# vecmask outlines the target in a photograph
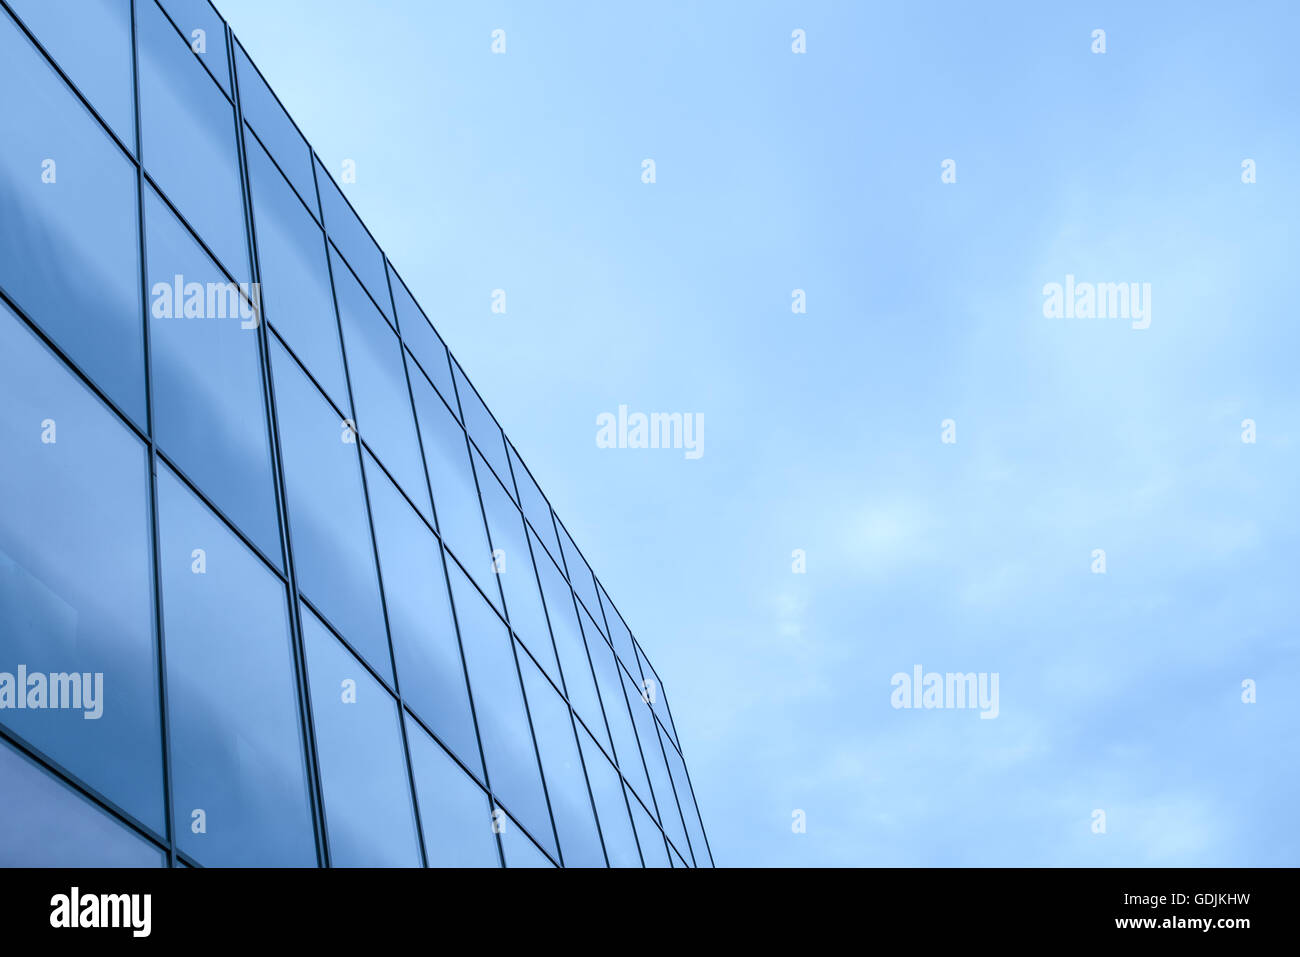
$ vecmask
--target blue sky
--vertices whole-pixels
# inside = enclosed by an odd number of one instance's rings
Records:
[[[1300,174],[1300,87],[1293,48],[1300,12],[1293,4],[782,3],[546,4],[222,0],[217,4],[332,173],[355,161],[348,195],[513,440],[663,676],[717,862],[724,865],[1294,865],[1300,862],[1298,568],[1295,222]],[[1000,714],[891,708],[891,675],[923,668],[1000,675]],[[596,416],[618,408],[704,415],[704,454],[596,447]],[[1043,284],[1079,281],[1151,283],[1151,323],[1043,317]],[[490,312],[492,289],[506,290],[507,314]],[[806,290],[807,314],[791,313],[792,289]],[[807,54],[791,53],[793,29],[806,30]],[[506,30],[506,54],[491,54],[492,30]],[[807,573],[792,573],[793,549],[806,550]],[[1241,442],[1243,419],[1256,420],[1257,442]],[[1092,573],[1093,549],[1106,550],[1106,574]],[[1257,682],[1257,702],[1241,702],[1243,679]],[[640,181],[644,158],[656,161],[656,183]],[[941,442],[942,420],[955,420],[957,442]],[[1106,54],[1090,52],[1096,28],[1106,30]],[[941,183],[941,162],[952,158],[958,181]],[[1245,158],[1256,161],[1257,183],[1241,182]]]

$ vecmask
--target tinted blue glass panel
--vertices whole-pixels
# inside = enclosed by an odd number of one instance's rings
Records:
[[[559,840],[564,867],[605,867],[606,863],[597,829],[568,706],[532,660],[526,654],[520,654],[519,661],[542,762],[549,799]]]
[[[446,347],[421,310],[400,278],[390,268],[390,280],[395,302],[400,331],[404,342],[449,406],[455,411],[457,404],[448,361]]]
[[[290,532],[299,588],[383,677],[391,681],[392,671],[355,437],[277,341],[271,341],[272,369],[286,485]]]
[[[127,148],[133,152],[135,140],[131,18],[131,0],[12,0],[9,4]]]
[[[153,603],[147,455],[143,444],[57,360],[7,307],[0,307],[0,443],[6,454],[0,472],[0,674],[1,722],[151,827],[163,831],[161,744]],[[39,708],[16,709],[20,684],[28,703]],[[77,680],[58,681],[57,695],[49,675],[77,675]],[[26,683],[18,680],[20,667],[29,675]]]
[[[155,3],[142,3],[138,5],[140,96],[144,161],[146,169],[237,281],[247,281],[249,269],[233,107]]]
[[[230,90],[226,40],[224,25],[207,0],[163,0],[162,5],[195,54],[228,94]]]
[[[0,15],[0,204],[0,284],[95,381],[118,404],[142,425],[146,414],[135,169],[8,16]]]
[[[366,453],[367,481],[399,683],[404,700],[468,768],[481,776],[481,763],[460,650],[453,622],[441,556],[435,536]]]
[[[587,642],[614,748],[614,757],[623,774],[638,793],[648,794],[648,786],[643,765],[624,692],[621,672],[618,667],[612,650],[599,635],[593,635],[588,629]],[[582,619],[586,629],[590,620],[584,610]]]
[[[670,847],[684,856],[689,855],[689,846],[684,827],[681,798],[670,783],[670,775],[667,768],[667,753],[673,748],[660,727],[655,740],[647,743],[646,759],[653,775],[657,774],[657,766],[663,765],[664,774],[654,779],[661,824],[670,842]],[[657,753],[653,752],[657,741],[660,749]]]
[[[515,823],[507,818],[500,836],[506,864],[508,868],[551,868],[556,867]]]
[[[579,737],[596,806],[605,847],[611,867],[642,867],[621,781],[617,772],[597,747],[590,736],[580,730]]]
[[[355,407],[356,424],[362,438],[426,517],[433,520],[425,477],[420,457],[420,446],[403,364],[403,354],[397,336],[383,319],[352,273],[337,255],[332,252],[334,280]]]
[[[283,337],[340,410],[348,411],[350,407],[333,301],[324,235],[257,141],[246,137],[247,155],[264,314],[270,323]]]
[[[463,430],[439,399],[427,379],[411,368],[411,383],[440,533],[444,542],[468,570],[485,593],[492,596],[495,604],[500,602],[487,539]]]
[[[0,740],[0,808],[0,867],[165,867],[165,853],[124,826],[7,744]]]
[[[633,819],[634,827],[645,866],[649,868],[671,868],[666,841],[662,833],[654,822],[650,813],[636,798],[634,794],[629,794],[628,799]]]
[[[600,616],[600,604],[596,595],[594,577],[590,568],[577,549],[562,523],[556,522],[570,579],[573,589],[588,613],[594,616]],[[600,632],[604,634],[604,623],[592,619]]]
[[[175,826],[179,848],[206,866],[313,866],[317,860],[304,759],[285,585],[163,465],[158,472],[158,508]],[[201,812],[204,829],[195,834],[196,812]]]
[[[458,363],[452,362],[458,394],[468,431],[475,444],[502,482],[510,489],[513,498],[513,488],[502,431],[464,375]]]
[[[416,722],[407,718],[407,733],[429,867],[499,867],[500,863],[488,796]]]
[[[664,688],[656,672],[638,644],[637,649],[643,677],[642,686],[644,690],[643,696],[647,696],[652,710],[673,739],[677,737],[673,726]]]
[[[564,679],[564,685],[569,701],[582,720],[597,736],[603,747],[608,747],[605,726],[587,653],[574,608],[572,593],[557,568],[536,548],[537,566],[555,645]]]
[[[479,466],[480,486],[491,538],[498,578],[504,590],[510,625],[558,686],[561,680],[544,612],[522,516],[499,482],[484,467]]]
[[[392,309],[387,285],[385,261],[378,247],[333,180],[316,160],[317,181],[328,234],[390,322]]]
[[[638,686],[624,675],[624,685],[627,701],[633,717],[636,734],[653,791],[636,790],[641,786],[633,786],[640,798],[651,812],[667,810],[677,814],[673,792],[653,715]]]
[[[150,304],[149,321],[154,388],[155,438],[162,450],[277,564],[281,563],[280,537],[263,389],[256,316],[247,303],[150,187],[146,187],[146,226]]]
[[[459,568],[450,567],[453,600],[466,658],[489,780],[494,796],[540,842],[552,850],[554,842],[531,733],[512,648],[505,626]]]
[[[712,864],[683,760],[677,750],[665,741],[665,750],[671,775],[679,801],[679,806],[685,821],[689,847],[680,847],[681,854],[696,865],[702,867]]]
[[[253,65],[240,45],[236,42],[235,53],[241,108],[245,120],[288,179],[314,216],[318,216],[316,193],[310,149],[290,118]]]
[[[305,607],[301,608],[313,714],[321,776],[332,866],[421,866],[418,838],[396,701]]]
[[[635,675],[639,673],[635,649],[630,631],[605,590],[598,582],[597,586],[606,625],[618,658],[625,669],[631,674]],[[596,615],[598,611],[593,609],[591,614]]]
[[[534,532],[549,551],[553,560],[557,562],[561,561],[561,553],[555,533],[550,507],[535,481],[511,446],[509,450],[515,479],[520,495],[520,503],[526,517]]]

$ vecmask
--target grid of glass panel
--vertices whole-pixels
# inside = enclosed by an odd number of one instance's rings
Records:
[[[0,823],[0,864],[523,866],[712,866],[712,859],[660,678],[477,391],[234,36],[207,0],[0,0],[0,403],[0,448]],[[250,282],[222,313],[195,283],[202,290]]]

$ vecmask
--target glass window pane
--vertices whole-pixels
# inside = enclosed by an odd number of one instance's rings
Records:
[[[675,799],[652,711],[645,701],[639,688],[624,675],[626,695],[633,718],[635,730],[653,791],[638,793],[647,809],[654,813],[658,820],[664,820],[666,815],[677,815]]]
[[[642,863],[627,806],[620,777],[590,736],[580,730],[579,737],[595,802],[602,835],[611,867],[641,867]]]
[[[671,867],[666,843],[663,834],[655,823],[650,813],[633,794],[629,794],[628,799],[633,818],[634,827],[645,866],[649,868],[667,868]]]
[[[498,848],[492,825],[491,806],[488,796],[416,722],[407,717],[407,733],[429,867],[500,867]]]
[[[561,554],[555,532],[550,507],[537,484],[514,450],[513,446],[509,446],[511,461],[523,511],[534,532],[549,551],[553,560],[560,561]]]
[[[520,821],[539,842],[553,851],[554,840],[511,641],[504,624],[458,567],[449,567],[454,605],[468,668],[475,709],[491,789],[498,802]]]
[[[501,481],[514,496],[513,485],[507,460],[502,431],[466,378],[458,363],[452,361],[458,394],[469,433],[479,451],[486,459]]]
[[[442,396],[445,402],[455,411],[457,403],[451,376],[446,347],[423,313],[400,278],[390,267],[390,280],[395,302],[400,331],[405,344]]]
[[[143,161],[154,180],[237,281],[247,281],[249,269],[235,123],[233,108],[155,3],[138,3],[140,93]]]
[[[570,581],[575,592],[588,613],[595,616],[600,616],[600,604],[595,592],[594,574],[574,544],[563,523],[556,522]],[[604,634],[604,623],[592,619],[599,631]]]
[[[279,525],[263,389],[258,333],[249,307],[153,190],[146,188],[146,226],[150,304],[149,323],[154,386],[155,440],[182,469],[277,565],[281,562]],[[202,315],[192,315],[190,306],[197,306]]]
[[[291,644],[287,593],[284,584],[163,465],[158,472],[158,511],[175,825],[179,849],[207,866],[314,866],[316,853]]]
[[[480,474],[480,488],[487,517],[498,577],[504,590],[509,621],[516,634],[543,666],[554,682],[559,684],[561,680],[540,596],[537,580],[521,513],[499,483],[484,469]]]
[[[528,837],[512,820],[505,818],[503,822],[503,828],[500,835],[506,866],[510,868],[552,868],[556,866]]]
[[[696,867],[707,867],[712,863],[682,757],[677,750],[665,741],[665,750],[671,775],[679,801],[679,806],[685,821],[689,847],[680,848],[682,855],[693,861]]]
[[[602,585],[597,582],[598,591],[607,626],[618,658],[625,669],[631,674],[638,674],[638,665],[632,638],[630,631]],[[593,615],[597,613],[593,608]]]
[[[644,690],[644,696],[648,696],[651,709],[669,733],[671,738],[676,739],[675,729],[672,724],[671,715],[668,709],[665,690],[661,681],[640,646],[636,645],[643,677],[642,686]]]
[[[166,853],[138,835],[0,739],[0,808],[0,867],[166,867]]]
[[[348,411],[350,407],[329,274],[324,235],[256,140],[245,137],[251,196],[261,283],[260,288],[264,316],[283,337],[338,408]]]
[[[6,14],[0,17],[0,175],[0,284],[43,329],[117,403],[142,426],[146,418],[143,328],[139,274],[139,243],[135,168]]]
[[[398,676],[403,699],[460,759],[481,777],[481,763],[461,654],[454,626],[441,557],[436,538],[367,453],[365,457],[369,493]]]
[[[542,760],[547,790],[559,840],[562,862],[565,867],[605,867],[606,863],[578,750],[569,707],[530,657],[523,653],[519,659],[525,690]]]
[[[437,396],[427,379],[412,369],[411,382],[440,534],[444,542],[486,594],[495,596],[494,605],[500,601],[491,562],[491,557],[463,430]]]
[[[334,181],[317,160],[315,166],[325,225],[328,234],[390,322],[392,312],[387,285],[385,260],[377,245]]]
[[[663,764],[665,773],[661,779],[656,779],[655,784],[660,820],[672,848],[685,857],[690,855],[689,845],[684,828],[681,799],[670,782],[670,776],[667,772],[667,753],[673,749],[662,729],[656,722],[657,732],[655,740],[647,744],[651,751],[646,756],[647,763],[652,766],[651,773],[655,773],[655,765]],[[658,742],[659,750],[656,754],[653,750]]]
[[[432,521],[418,438],[399,340],[381,316],[352,273],[339,257],[331,251],[333,274],[355,407],[356,424],[361,437],[425,516]]]
[[[56,359],[7,307],[0,307],[0,443],[6,454],[0,473],[0,662],[9,679],[0,676],[1,722],[160,834],[164,827],[159,706],[153,602],[147,454],[144,445]],[[26,693],[28,708],[15,709],[18,692]],[[56,694],[63,707],[51,709]],[[19,682],[19,667],[28,677]]]
[[[578,624],[571,591],[557,567],[536,548],[537,567],[568,700],[584,723],[596,734],[603,747],[608,747],[605,725],[584,641]]]
[[[273,378],[284,468],[291,542],[299,588],[386,681],[393,677],[355,437],[293,360],[273,338],[271,346]]]
[[[305,606],[301,608],[313,716],[324,799],[331,866],[422,866],[397,702]]]
[[[162,5],[195,53],[229,96],[230,93],[229,74],[224,24],[207,0],[162,0]]]
[[[251,62],[240,44],[236,41],[235,54],[241,109],[244,118],[314,216],[318,217],[316,190],[310,148],[285,110]]]
[[[10,0],[9,4],[128,149],[134,151],[135,136],[131,20],[131,0]]]
[[[611,649],[603,638],[589,630],[590,618],[584,610],[582,618],[598,687],[613,740],[614,756],[618,766],[633,788],[642,794],[648,794],[648,784],[624,692],[621,674]]]

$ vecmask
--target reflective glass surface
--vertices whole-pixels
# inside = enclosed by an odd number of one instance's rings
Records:
[[[326,229],[331,239],[360,279],[387,319],[391,322],[391,306],[387,283],[387,274],[383,255],[333,179],[317,160],[314,164]]]
[[[425,516],[432,520],[427,486],[421,461],[419,441],[406,379],[400,342],[343,261],[331,250],[333,274],[354,402],[356,423],[362,438]]]
[[[561,682],[521,513],[501,485],[489,472],[480,471],[480,490],[489,528],[497,577],[505,593],[507,613],[512,629],[557,684]]]
[[[284,584],[164,465],[158,471],[159,532],[175,826],[179,848],[206,866],[312,866],[317,861],[298,709],[287,594]]]
[[[425,378],[412,369],[411,382],[439,530],[443,541],[495,604],[500,603],[487,539],[464,432]]]
[[[609,747],[603,716],[584,642],[575,611],[572,593],[555,565],[541,555],[536,562],[555,645],[564,679],[564,687],[569,701],[585,724],[596,734],[603,747]]]
[[[78,794],[4,741],[0,741],[0,808],[0,867],[166,867],[166,853]]]
[[[0,212],[0,285],[116,403],[143,427],[146,417],[143,329],[140,282],[136,169],[69,89],[7,14],[0,11]]]
[[[638,866],[638,837],[648,866],[711,861],[660,680],[485,402],[348,201],[350,187],[330,175],[209,0],[0,0],[0,449],[0,863],[141,866],[171,865]],[[640,697],[643,675],[654,693],[653,711]]]
[[[348,411],[350,406],[331,287],[324,235],[257,141],[246,137],[248,168],[260,274],[260,290],[265,318],[277,330],[339,409]]]
[[[416,722],[408,717],[407,732],[429,867],[499,867],[500,863],[488,796]]]
[[[150,336],[155,413],[154,434],[159,447],[277,564],[281,563],[280,534],[264,398],[257,321],[250,302],[234,288],[150,186],[146,188],[146,222]]]
[[[163,7],[195,54],[222,87],[229,96],[231,91],[224,24],[207,0],[161,0]]]
[[[318,216],[315,183],[310,150],[305,141],[240,45],[236,43],[235,56],[241,107],[244,118],[314,216]]]
[[[155,3],[137,4],[142,152],[146,170],[237,281],[248,281],[249,270],[234,111],[230,102]]]
[[[391,681],[392,670],[355,434],[342,421],[279,343],[272,342],[272,366],[284,468],[290,532],[299,587],[379,674]]]
[[[596,806],[605,848],[611,867],[638,867],[642,865],[619,774],[596,746],[594,741],[588,734],[580,733],[579,738]]]
[[[331,864],[335,866],[421,866],[421,859],[397,702],[306,607],[301,608],[315,733],[322,780]]]
[[[469,433],[479,451],[487,460],[499,479],[510,491],[513,498],[514,492],[501,429],[465,376],[458,363],[453,361],[452,365],[461,406]]]
[[[149,826],[162,833],[164,820],[158,682],[152,590],[148,460],[145,446],[41,344],[7,307],[0,306],[0,444],[6,451],[0,474],[0,700],[0,721]]]
[[[131,0],[10,0],[10,6],[114,132],[125,147],[133,153],[135,145],[131,15]]]
[[[400,278],[390,267],[389,274],[399,325],[403,341],[450,408],[456,413],[457,401],[452,382],[446,347],[421,310]]]
[[[463,665],[446,586],[437,539],[367,453],[366,472],[399,684],[405,701],[463,763],[481,777],[481,763]]]
[[[543,765],[548,795],[558,835],[563,864],[567,867],[604,867],[606,863],[597,829],[568,706],[528,655],[521,655],[519,661]]]
[[[491,789],[498,802],[523,823],[537,841],[552,850],[554,840],[538,767],[537,758],[509,635],[505,625],[459,569],[451,568],[450,572],[453,600],[464,649]]]

